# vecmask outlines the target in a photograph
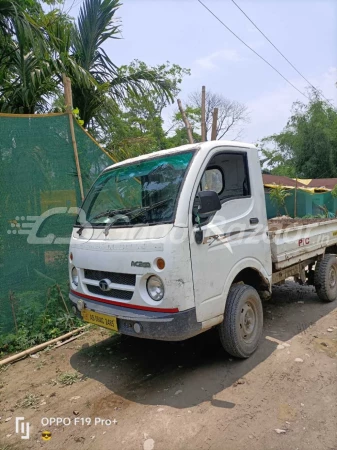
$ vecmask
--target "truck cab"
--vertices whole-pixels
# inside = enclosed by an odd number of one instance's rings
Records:
[[[263,324],[261,297],[271,293],[272,264],[261,169],[257,150],[254,145],[228,141],[212,141],[188,145],[145,155],[115,164],[105,169],[95,182],[84,201],[72,232],[69,255],[70,299],[73,305],[73,310],[85,320],[121,333],[142,338],[174,341],[187,339],[217,325],[223,346],[230,354],[243,358],[250,356],[258,346]]]

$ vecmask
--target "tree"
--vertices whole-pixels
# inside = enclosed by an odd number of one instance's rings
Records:
[[[48,103],[47,98],[52,95],[56,95],[58,91],[58,84],[56,80],[53,76],[54,72],[53,64],[41,49],[35,47],[35,51],[27,51],[26,35],[22,29],[18,28],[16,32],[16,42],[12,48],[11,53],[6,60],[6,74],[4,70],[0,98],[1,112],[31,114],[35,112],[45,112],[48,108]]]
[[[28,39],[26,34],[20,31],[16,17],[16,7],[13,1],[14,17],[9,23],[13,25],[9,31],[6,20],[1,22],[1,8],[0,12],[0,25],[5,30],[0,38],[10,40],[11,47],[0,67],[0,74],[4,87],[0,94],[0,106],[3,112],[41,112],[41,109],[54,100],[62,80],[62,73],[66,73],[72,81],[74,106],[79,108],[81,117],[86,127],[103,106],[111,105],[109,99],[120,106],[131,95],[140,97],[150,90],[154,91],[166,101],[172,101],[172,85],[167,77],[157,69],[140,66],[128,71],[115,65],[108,56],[102,47],[107,40],[118,38],[120,25],[115,16],[120,6],[119,0],[84,0],[76,24],[55,6],[49,13],[44,13],[42,9],[37,8],[33,18],[44,38],[45,46],[35,51],[33,45],[34,39]],[[24,0],[24,4],[41,5],[37,0]],[[57,5],[58,0],[47,0],[48,4]],[[14,97],[15,105],[11,102]]]
[[[60,11],[57,7],[52,9],[48,14],[44,12],[40,3],[36,0],[24,0],[19,3],[11,2],[13,14],[6,19],[7,27],[5,32],[0,33],[0,41],[6,44],[0,58],[0,76],[1,80],[0,95],[0,107],[2,112],[13,113],[24,113],[47,112],[50,97],[55,96],[59,89],[59,83],[56,75],[60,66],[54,50],[55,43],[60,41],[53,33],[54,29],[63,27],[67,23],[69,28],[69,18]],[[48,0],[49,5],[60,3],[56,0]]]
[[[123,124],[127,125],[135,131],[138,131],[137,136],[143,136],[150,133],[155,139],[157,149],[166,148],[165,138],[166,134],[163,127],[162,111],[170,102],[166,96],[154,89],[149,88],[142,96],[130,93],[124,100],[122,104],[117,104],[113,101],[106,101],[99,110],[90,124],[89,131],[105,145],[109,142],[116,142],[111,133],[117,137],[112,125],[115,119],[111,116],[116,114],[123,119]],[[180,85],[184,75],[189,75],[190,71],[179,66],[168,62],[154,67],[150,68],[143,62],[136,60],[129,65],[121,67],[120,71],[128,76],[140,71],[144,72],[154,70],[160,77],[165,78],[172,98],[176,97],[180,91]],[[134,137],[133,131],[130,136]]]
[[[120,26],[115,15],[121,5],[118,0],[85,0],[80,10],[78,20],[73,29],[70,51],[73,59],[90,75],[92,83],[88,86],[84,85],[75,77],[70,74],[73,86],[73,105],[79,108],[81,117],[86,127],[109,97],[116,103],[122,104],[130,95],[141,96],[152,90],[168,101],[172,101],[171,86],[167,78],[153,68],[149,68],[142,66],[135,67],[135,70],[125,70],[125,67],[119,68],[112,62],[102,47],[107,40],[119,38]]]
[[[297,176],[295,167],[293,163],[292,156],[290,152],[285,150],[283,153],[280,152],[275,144],[268,139],[270,138],[265,138],[258,144],[260,155],[260,161],[262,168],[263,173],[267,173],[275,175],[286,176],[291,178],[295,178]],[[271,144],[273,144],[274,149],[270,149]]]
[[[25,36],[26,43],[33,48],[43,44],[43,36],[41,31],[33,19],[28,13],[28,10],[37,12],[38,5],[36,0],[23,0],[20,2],[9,0],[0,0],[0,84],[1,88],[4,82],[9,78],[8,62],[15,51],[15,36],[17,32]]]
[[[218,108],[217,139],[221,139],[226,135],[231,134],[233,141],[239,138],[243,130],[242,128],[245,123],[249,122],[249,113],[247,107],[241,103],[227,98],[220,94],[214,93],[212,91],[206,90],[206,107],[205,111],[206,121],[206,140],[211,137],[209,136],[212,126],[212,116],[214,108]],[[195,91],[189,95],[186,110],[188,116],[188,108],[190,107],[194,115],[193,121],[198,128],[200,128],[201,118],[201,92]]]
[[[167,142],[170,148],[179,146],[189,144],[188,134],[183,120],[181,112],[179,110],[173,115],[172,123],[167,133]],[[201,134],[198,132],[200,127],[201,116],[201,112],[199,108],[195,108],[187,105],[184,110],[192,129],[192,136],[194,142],[201,142]]]
[[[277,207],[277,214],[280,215],[280,212],[283,207],[285,211],[287,216],[289,215],[288,212],[285,201],[285,199],[291,195],[283,186],[277,185],[279,186],[276,186],[270,190],[270,199],[273,204]]]
[[[110,99],[105,101],[89,125],[89,132],[119,160],[167,148],[174,146],[164,129],[164,122],[162,116],[162,111],[169,103],[168,99],[153,89],[149,89],[141,96],[131,94],[124,100],[122,106]],[[183,68],[177,65],[167,62],[152,68],[161,76],[166,78],[172,97],[178,96],[183,76],[189,74],[189,70]],[[143,62],[137,60],[120,69],[128,75],[141,70],[149,70],[148,66]]]
[[[35,0],[22,0],[18,1],[12,0],[0,0],[0,37],[11,37],[15,32],[15,28],[19,26],[21,28],[26,32],[27,37],[32,37],[35,32],[37,33],[38,29],[32,18],[27,12],[37,11],[41,5]]]
[[[337,177],[337,112],[331,105],[323,101],[315,91],[311,91],[309,104],[305,104],[298,102],[294,103],[293,108],[293,113],[284,129],[281,133],[264,138],[261,142],[261,153],[265,159],[264,163],[271,169],[272,173],[296,176],[303,178],[320,178]],[[275,147],[270,150],[270,146]]]

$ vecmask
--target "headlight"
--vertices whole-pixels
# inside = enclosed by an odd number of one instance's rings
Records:
[[[162,280],[157,276],[152,276],[148,278],[147,283],[147,290],[149,295],[153,300],[158,301],[162,300],[162,299],[164,295],[164,286]]]
[[[74,266],[71,273],[72,279],[72,283],[76,286],[78,286],[79,279],[78,276],[78,272],[76,268]]]

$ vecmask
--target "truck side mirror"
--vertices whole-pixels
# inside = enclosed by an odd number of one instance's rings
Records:
[[[206,217],[212,214],[213,214],[221,209],[221,205],[220,200],[218,194],[214,191],[208,190],[210,191],[199,191],[198,195],[200,203],[197,212],[200,217]]]

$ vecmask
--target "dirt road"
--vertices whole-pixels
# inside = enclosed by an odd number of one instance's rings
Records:
[[[301,287],[289,283],[274,290],[273,300],[265,304],[264,338],[259,349],[249,360],[241,361],[230,357],[221,349],[216,333],[212,331],[181,343],[154,342],[109,335],[106,331],[94,330],[80,338],[57,349],[41,352],[38,358],[28,358],[2,370],[0,384],[1,390],[0,450],[22,449],[85,450],[121,449],[126,450],[265,450],[337,450],[337,303],[320,303],[312,287]],[[15,431],[15,419],[20,416],[30,423],[30,439],[23,441]],[[59,425],[46,425],[48,419],[57,417],[67,422]],[[45,442],[40,434],[44,431],[51,431],[51,439]],[[95,418],[112,422],[95,424]]]

